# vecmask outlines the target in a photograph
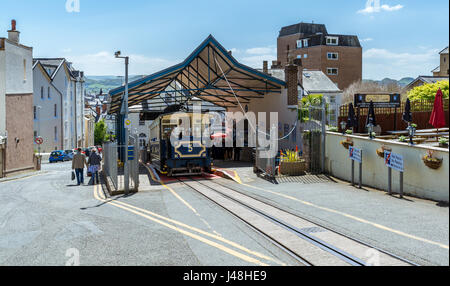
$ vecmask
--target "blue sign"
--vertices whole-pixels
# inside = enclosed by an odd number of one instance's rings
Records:
[[[385,150],[384,155],[385,165],[388,167],[400,172],[404,172],[404,163],[403,158],[401,155],[386,151]]]
[[[135,149],[134,146],[128,146],[128,160],[134,160]]]
[[[351,146],[349,148],[349,155],[350,159],[359,163],[362,163],[362,150],[360,149],[355,148]]]

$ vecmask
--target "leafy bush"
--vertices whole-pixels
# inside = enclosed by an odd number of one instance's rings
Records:
[[[346,130],[346,134],[351,135],[353,134],[353,131],[351,130]]]
[[[447,138],[442,137],[440,138],[439,139],[439,143],[445,145],[447,145],[449,141]]]
[[[429,84],[424,84],[424,85],[413,88],[412,90],[408,92],[408,97],[411,101],[422,100],[434,100],[437,92],[439,88],[441,88],[443,95],[443,99],[449,98],[449,81],[440,81],[435,83]]]
[[[328,130],[331,132],[338,132],[338,127],[336,127],[332,126],[331,128],[330,126]]]
[[[404,136],[400,136],[398,140],[400,142],[404,142],[402,143],[407,142],[407,138]]]

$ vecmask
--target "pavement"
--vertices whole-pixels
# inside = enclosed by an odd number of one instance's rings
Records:
[[[45,173],[30,177],[0,183],[0,265],[9,266],[29,266],[38,265],[51,266],[78,265],[87,266],[91,265],[198,266],[205,265],[224,266],[297,265],[296,261],[239,220],[192,190],[179,188],[170,191],[162,186],[147,189],[137,194],[129,196],[121,196],[105,199],[102,186],[75,186],[70,179],[70,162],[66,163],[50,164],[43,167]]]
[[[207,266],[299,265],[295,260],[241,221],[199,193],[176,181],[162,177],[165,183],[161,184],[151,175],[140,174],[141,185],[140,192],[129,196],[106,197],[104,186],[75,186],[71,180],[71,166],[68,162],[44,165],[41,173],[0,182],[0,265],[41,265],[58,266],[72,263],[84,265]],[[274,185],[253,175],[251,167],[239,164],[235,166],[231,163],[226,167],[237,172],[241,179],[241,183],[214,176],[209,179],[291,212],[319,225],[385,250],[422,265],[449,265],[449,209],[434,202],[411,198],[399,199],[375,190],[359,190],[344,183],[322,178],[302,180]]]
[[[322,226],[414,262],[420,265],[449,265],[449,207],[436,202],[409,197],[401,199],[396,196],[389,196],[386,192],[367,188],[361,190],[353,187],[348,183],[324,176],[317,176],[311,175],[280,180],[282,183],[275,185],[255,176],[251,167],[239,164],[227,167],[231,170],[237,171],[242,178],[243,184],[231,183],[227,181],[221,182],[228,187],[232,184],[233,188],[270,204],[278,206],[290,212]]]

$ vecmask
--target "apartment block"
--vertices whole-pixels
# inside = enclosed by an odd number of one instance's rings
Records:
[[[283,27],[280,32],[277,42],[277,57],[279,65],[284,66],[295,59],[301,59],[304,68],[310,70],[320,70],[325,74],[337,85],[339,89],[343,90],[353,83],[362,79],[362,48],[357,36],[336,34],[329,34],[325,25],[321,24],[307,23],[300,23],[291,26]]]

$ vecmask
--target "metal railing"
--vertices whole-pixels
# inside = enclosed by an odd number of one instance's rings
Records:
[[[124,148],[126,148],[126,154],[129,158],[128,162],[130,179],[129,182],[129,190],[134,191],[138,191],[139,187],[139,143],[137,135],[130,135],[130,145],[128,146],[117,145],[117,143],[109,142],[104,143],[103,148],[103,169],[108,180],[112,192],[125,191],[125,174],[123,164],[123,162],[119,162],[118,157],[119,152]],[[133,150],[134,147],[134,151],[128,152],[129,150]]]

